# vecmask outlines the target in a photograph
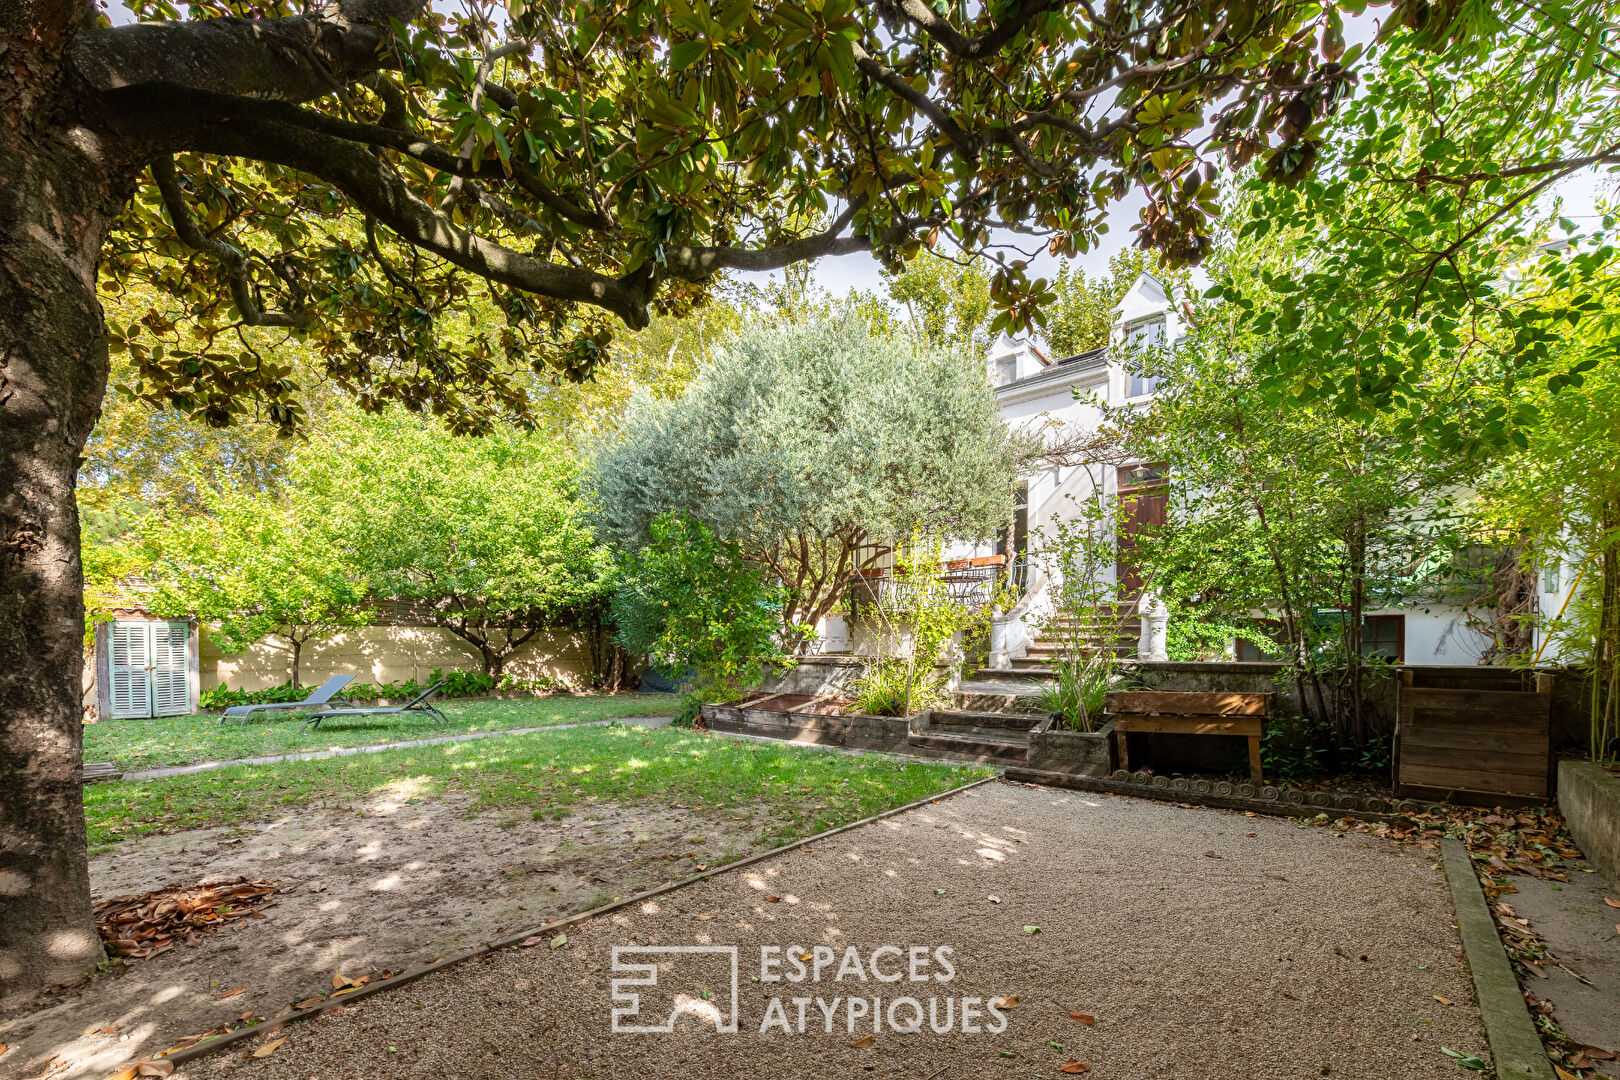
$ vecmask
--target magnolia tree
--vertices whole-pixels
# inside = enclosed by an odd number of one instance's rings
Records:
[[[548,626],[577,623],[586,609],[605,605],[610,562],[586,523],[578,496],[579,463],[559,441],[535,432],[500,431],[478,437],[454,437],[439,422],[394,411],[380,417],[347,416],[330,421],[320,446],[307,449],[293,462],[292,483],[320,493],[343,526],[355,561],[377,596],[416,602],[431,611],[435,623],[477,649],[485,673],[500,676],[511,654]]]
[[[617,437],[596,452],[591,484],[604,535],[631,550],[649,543],[651,523],[668,511],[688,515],[732,542],[783,585],[783,627],[796,640],[839,605],[852,583],[914,531],[961,538],[986,538],[1005,524],[1021,448],[1003,424],[979,364],[966,354],[922,349],[898,340],[876,338],[857,318],[845,317],[757,332],[740,338],[675,401],[659,401],[643,396],[634,403]]]
[[[331,517],[328,505],[295,487],[280,496],[253,489],[204,490],[202,513],[189,513],[175,508],[142,526],[140,532],[154,552],[151,573],[157,576],[154,611],[196,616],[209,624],[208,634],[227,652],[241,652],[265,638],[279,638],[289,649],[289,677],[294,690],[301,686],[301,653],[306,642],[367,621],[365,590],[353,551]]]
[[[107,383],[109,346],[127,351],[136,373],[131,393],[221,425],[254,415],[290,431],[301,422],[297,381],[277,350],[287,335],[313,343],[323,376],[369,405],[407,400],[471,431],[531,411],[518,371],[529,366],[582,378],[609,352],[613,320],[636,327],[701,301],[719,271],[777,269],[820,256],[870,250],[895,264],[932,245],[995,253],[993,230],[1007,222],[1067,255],[1095,243],[1107,205],[1135,187],[1146,195],[1142,240],[1184,262],[1204,254],[1216,190],[1204,160],[1219,148],[1266,156],[1276,179],[1294,181],[1310,168],[1319,124],[1353,79],[1338,7],[1318,0],[1129,0],[1100,9],[1078,0],[936,7],[921,0],[664,4],[650,1],[446,6],[419,0],[335,0],[302,8],[268,0],[192,5],[189,19],[161,0],[127,0],[139,23],[116,25],[84,0],[34,0],[0,6],[0,656],[0,916],[0,996],[74,977],[101,956],[91,917],[79,771],[82,604],[74,473]],[[1397,0],[1394,13],[1440,45],[1498,28],[1476,7]],[[995,270],[992,297],[1012,325],[1024,326],[1045,293],[1013,260]],[[97,292],[102,289],[158,297],[141,315],[108,326]],[[490,295],[498,318],[474,318],[468,296]]]

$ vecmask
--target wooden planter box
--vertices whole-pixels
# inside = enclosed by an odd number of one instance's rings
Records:
[[[1275,697],[1273,693],[1216,691],[1133,691],[1108,693],[1104,712],[1111,717],[1117,738],[1119,767],[1130,770],[1129,734],[1133,732],[1194,735],[1220,735],[1247,739],[1251,782],[1257,785],[1263,783],[1260,754],[1260,743],[1265,721],[1273,710]]]
[[[1545,802],[1552,791],[1550,722],[1553,679],[1552,675],[1485,669],[1404,669],[1398,689],[1395,743],[1397,795],[1484,805]]]

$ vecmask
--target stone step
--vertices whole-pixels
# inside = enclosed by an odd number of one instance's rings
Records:
[[[959,691],[970,693],[1038,693],[1040,686],[1050,682],[1052,678],[1050,673],[1017,669],[995,669],[981,668],[957,687]]]
[[[999,734],[1008,731],[1026,732],[1042,720],[1041,714],[997,711],[962,711],[932,710],[929,719],[929,730],[953,733],[965,732],[970,733],[990,732]]]
[[[1054,658],[1068,651],[1069,645],[1049,644],[1038,638],[1036,642],[1026,648],[1026,658]],[[1134,649],[1138,642],[1134,639],[1126,640],[1122,638],[1111,643],[1095,641],[1086,642],[1082,647],[1088,649],[1107,648],[1115,650],[1129,648]]]
[[[969,760],[1023,762],[1028,760],[1029,745],[1027,732],[1002,731],[997,733],[943,733],[933,732],[913,733],[908,735],[907,744],[918,750]]]

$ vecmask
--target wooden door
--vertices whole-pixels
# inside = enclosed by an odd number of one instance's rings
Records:
[[[1168,498],[1167,474],[1163,466],[1120,467],[1117,474],[1120,517],[1116,574],[1121,604],[1135,601],[1142,592],[1143,583],[1133,556],[1140,534],[1165,523]]]
[[[150,667],[150,636],[147,622],[114,622],[109,633],[109,669],[111,685],[111,718],[138,718],[151,716]]]
[[[151,716],[183,715],[189,713],[188,660],[189,626],[184,622],[156,622],[149,624],[151,637]]]

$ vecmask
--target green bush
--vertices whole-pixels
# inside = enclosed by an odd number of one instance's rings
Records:
[[[765,665],[785,664],[779,643],[782,591],[768,585],[735,543],[723,540],[701,522],[667,513],[653,521],[648,545],[625,558],[619,586],[611,601],[619,642],[630,652],[646,654],[656,669],[672,677],[696,670],[698,686],[708,687],[720,700],[758,682]]]

